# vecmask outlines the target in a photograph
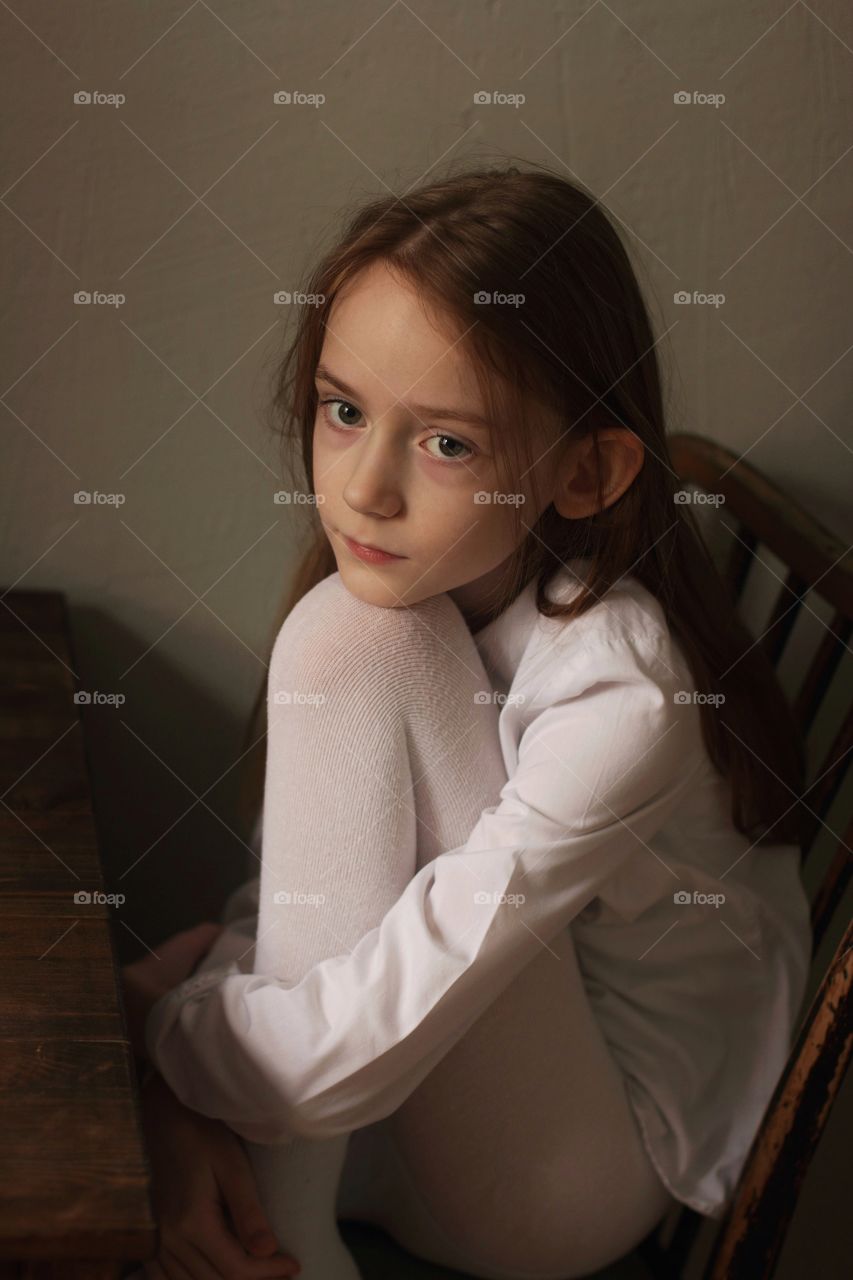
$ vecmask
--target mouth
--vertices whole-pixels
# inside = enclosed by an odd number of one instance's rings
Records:
[[[361,559],[375,563],[387,562],[406,558],[373,545],[359,542],[345,534],[341,534],[344,541],[350,551]]]

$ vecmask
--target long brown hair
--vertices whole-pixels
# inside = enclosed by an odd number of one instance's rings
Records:
[[[325,298],[321,305],[302,307],[296,332],[276,371],[270,410],[292,464],[299,452],[309,491],[313,491],[312,444],[317,402],[314,380],[330,310],[340,289],[378,259],[460,326],[492,422],[499,424],[497,459],[506,492],[512,492],[534,464],[533,425],[556,421],[561,435],[590,436],[596,458],[598,429],[616,424],[634,432],[645,448],[644,466],[618,501],[603,508],[589,519],[568,520],[550,504],[535,524],[526,525],[520,505],[513,506],[520,540],[501,590],[492,601],[496,613],[536,576],[536,608],[547,617],[571,620],[595,606],[623,574],[633,574],[656,598],[690,666],[699,694],[722,694],[724,700],[699,700],[703,737],[712,762],[731,785],[733,823],[755,843],[800,842],[805,750],[770,661],[739,619],[689,506],[674,498],[681,486],[668,454],[659,362],[652,328],[637,278],[616,229],[592,194],[541,165],[523,171],[514,166],[461,172],[421,186],[402,197],[384,196],[360,207],[311,275],[305,292]],[[331,545],[315,516],[310,545],[274,628],[307,590],[337,568]],[[256,743],[245,795],[248,805],[258,805],[263,773],[266,689],[261,687],[245,741]],[[579,557],[591,560],[584,588],[568,605],[550,601],[547,588],[562,564]],[[497,294],[523,296],[518,305],[487,305],[481,296]]]

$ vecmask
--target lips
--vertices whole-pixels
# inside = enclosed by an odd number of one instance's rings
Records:
[[[349,540],[366,549],[389,555],[395,555],[398,553],[393,553],[384,548],[379,547],[351,537]],[[344,535],[348,537],[350,535]]]
[[[365,549],[397,558],[405,558],[396,553],[394,553],[385,548],[378,547],[374,544],[367,543],[353,537],[344,534],[345,539]]]

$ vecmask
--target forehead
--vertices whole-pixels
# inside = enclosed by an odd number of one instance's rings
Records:
[[[482,401],[475,368],[461,340],[463,331],[453,317],[427,305],[417,288],[379,262],[365,269],[342,289],[334,301],[325,327],[321,362],[354,387],[379,395],[387,393],[448,407],[465,406],[482,411]]]

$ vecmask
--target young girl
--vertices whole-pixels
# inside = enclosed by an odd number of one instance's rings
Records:
[[[337,1232],[336,1215],[375,1221],[415,1254],[483,1278],[569,1278],[599,1270],[635,1246],[677,1201],[713,1217],[721,1215],[784,1063],[807,980],[811,934],[797,846],[802,760],[792,720],[762,650],[737,622],[668,459],[656,342],[628,256],[599,202],[547,169],[467,172],[364,207],[316,270],[275,399],[296,435],[316,508],[316,539],[272,652],[266,696],[268,723],[259,875],[231,898],[222,932],[200,972],[154,1003],[145,1026],[148,1054],[182,1103],[242,1135],[280,1244],[301,1261],[303,1280],[348,1280],[359,1275]]]

